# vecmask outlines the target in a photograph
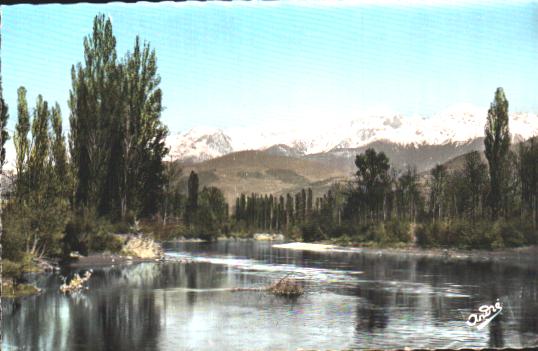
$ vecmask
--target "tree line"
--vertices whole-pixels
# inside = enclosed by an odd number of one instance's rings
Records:
[[[334,184],[326,194],[313,200],[311,189],[304,189],[294,195],[279,196],[254,194],[237,197],[235,207],[235,228],[241,230],[258,230],[281,231],[306,240],[320,240],[344,237],[359,242],[409,242],[415,240],[421,246],[449,246],[489,248],[537,243],[538,191],[538,137],[534,137],[512,148],[509,129],[508,102],[502,88],[498,88],[488,112],[484,133],[484,158],[478,150],[465,155],[461,166],[450,169],[445,165],[438,164],[426,175],[419,175],[413,166],[401,171],[392,168],[389,159],[384,153],[369,149],[355,157],[356,172],[354,181],[344,184]]]

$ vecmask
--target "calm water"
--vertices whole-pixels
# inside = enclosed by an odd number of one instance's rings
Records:
[[[196,243],[168,244],[167,251],[169,256],[193,258],[193,263],[147,263],[95,269],[89,284],[89,290],[75,296],[64,296],[56,291],[62,281],[57,274],[36,277],[38,286],[45,289],[44,294],[15,301],[4,301],[4,350],[265,350],[371,348],[390,348],[408,346],[416,348],[447,347],[509,347],[538,346],[538,267],[536,257],[530,261],[506,263],[478,263],[375,254],[298,252],[273,248],[267,243],[229,241],[210,244]],[[232,292],[225,289],[236,287],[259,287],[267,285],[290,272],[304,284],[306,294],[294,300],[276,297],[264,292]],[[494,303],[498,297],[503,304],[503,312],[481,331],[467,326],[465,322],[469,314],[476,311],[480,305]]]

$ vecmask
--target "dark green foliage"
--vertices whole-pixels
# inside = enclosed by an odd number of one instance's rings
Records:
[[[478,150],[465,155],[465,165],[463,175],[466,180],[466,186],[464,191],[468,197],[467,204],[469,216],[473,222],[479,217],[481,217],[483,213],[483,206],[487,194],[486,190],[487,184],[487,166],[482,162]]]
[[[385,229],[388,234],[390,242],[399,242],[408,243],[412,241],[410,223],[406,221],[402,221],[394,219],[385,223]]]
[[[23,273],[22,264],[3,258],[2,261],[2,275],[4,279],[12,279],[15,281],[22,281],[23,277]]]
[[[536,243],[537,237],[536,232],[523,223],[516,220],[506,221],[502,219],[494,222],[483,220],[473,223],[464,220],[427,223],[418,225],[416,230],[417,244],[421,247],[454,247],[464,249],[493,249],[505,247],[513,247],[532,244]]]
[[[185,212],[185,222],[188,226],[194,224],[194,220],[196,216],[198,208],[198,200],[199,182],[198,175],[193,171],[191,171],[188,181],[188,189],[187,202]]]
[[[385,195],[388,191],[390,182],[389,171],[390,167],[388,157],[382,152],[376,153],[375,149],[366,149],[364,154],[357,155],[355,161],[357,169],[356,175],[357,179],[357,186],[354,191],[356,199],[359,203],[359,216],[365,220],[374,221],[381,220],[384,214],[383,208]]]
[[[109,251],[114,253],[121,251],[122,241],[111,233],[117,232],[117,228],[114,228],[111,223],[103,219],[99,219],[93,212],[87,211],[83,212],[71,217],[65,228],[65,234],[63,238],[63,250],[64,256],[68,256],[70,252],[77,251],[84,255],[94,252]]]
[[[160,212],[163,218],[163,226],[167,224],[169,218],[176,221],[180,220],[184,211],[186,199],[185,198],[181,191],[181,182],[180,182],[182,171],[174,162],[168,162],[165,166],[166,170],[165,175],[166,179],[163,191],[163,199],[161,203],[161,207]]]
[[[223,193],[217,188],[213,187],[204,187],[200,193],[198,207],[195,215],[194,228],[197,237],[207,240],[214,240],[218,236],[222,234],[227,234],[228,206],[225,201]]]
[[[17,209],[12,210],[8,207],[13,205],[9,203],[2,211],[2,221],[3,227],[2,238],[2,259],[6,259],[14,261],[19,261],[22,259],[25,248],[25,237],[22,235],[25,224],[21,219],[24,217],[13,215]]]
[[[487,121],[485,128],[485,137],[484,141],[486,157],[489,163],[490,185],[489,201],[491,208],[491,214],[493,219],[497,218],[503,205],[503,195],[505,188],[507,159],[506,159],[510,145],[510,136],[508,122],[508,102],[502,88],[498,88],[495,93],[495,97],[488,112]]]
[[[312,242],[327,239],[327,236],[323,231],[317,221],[314,221],[304,224],[300,227],[302,239],[306,242]]]
[[[441,165],[437,165],[431,170],[430,193],[430,201],[429,205],[431,217],[435,222],[436,219],[440,220],[447,215],[447,207],[446,190],[448,179],[448,175],[445,166]]]
[[[29,157],[29,145],[28,134],[30,131],[30,119],[26,96],[26,90],[24,87],[20,87],[17,92],[18,94],[18,103],[17,107],[18,115],[18,120],[15,129],[14,142],[16,153],[16,170],[19,175],[23,173],[25,164]]]
[[[396,180],[396,188],[394,194],[396,204],[395,208],[396,208],[397,217],[401,220],[408,220],[415,221],[418,215],[420,215],[423,209],[423,200],[419,189],[418,180],[418,176],[415,168],[409,168]]]
[[[519,165],[518,169],[521,182],[521,189],[522,211],[524,216],[531,219],[530,220],[535,231],[538,227],[538,148],[538,137],[535,136],[527,142],[519,144]]]

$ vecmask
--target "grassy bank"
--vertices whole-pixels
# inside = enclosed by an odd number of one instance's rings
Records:
[[[457,249],[468,250],[480,249],[489,250],[530,246],[538,244],[538,233],[533,227],[531,223],[517,219],[509,220],[500,219],[496,221],[475,221],[453,220],[430,222],[391,221],[362,225],[345,225],[337,226],[325,231],[320,227],[304,226],[299,228],[300,241],[309,242],[315,242],[350,247],[389,248]]]
[[[25,278],[25,273],[37,272],[41,271],[40,267],[36,264],[33,257],[27,254],[23,256],[20,262],[15,262],[4,259],[1,261],[2,267],[2,298],[10,298],[21,297],[31,295],[39,292],[39,289],[33,285],[28,283]]]

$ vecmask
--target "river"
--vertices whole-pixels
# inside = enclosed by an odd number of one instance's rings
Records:
[[[272,248],[271,243],[250,241],[220,241],[215,243],[170,243],[165,245],[168,258],[187,258],[189,262],[142,263],[110,267],[95,267],[88,290],[72,296],[63,295],[57,291],[62,281],[59,274],[37,275],[33,277],[43,293],[37,296],[14,300],[4,300],[3,350],[260,350],[397,348],[529,347],[538,345],[538,262],[536,258],[522,262],[516,257],[512,260],[500,262],[477,262],[397,255],[353,253],[322,253]],[[274,296],[266,292],[246,291],[231,292],[230,287],[264,287],[289,273],[300,281],[306,291],[303,296],[293,299]],[[498,298],[504,310],[482,330],[466,325],[469,314],[476,312],[481,305],[495,303]],[[73,270],[63,269],[62,275],[73,274]]]

